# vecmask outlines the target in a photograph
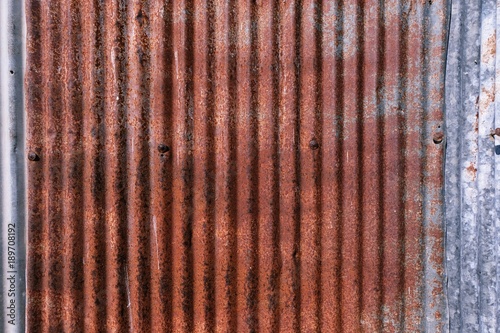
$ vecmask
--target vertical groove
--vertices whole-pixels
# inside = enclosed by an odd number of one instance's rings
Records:
[[[293,256],[295,272],[294,273],[297,283],[294,293],[295,305],[294,317],[296,324],[295,330],[299,332],[302,328],[301,322],[302,298],[302,287],[301,252],[302,248],[301,240],[302,236],[301,231],[301,222],[302,216],[301,195],[302,177],[301,160],[302,156],[301,151],[301,105],[303,96],[301,96],[302,81],[301,72],[302,61],[301,56],[302,39],[301,41],[302,25],[302,0],[295,0],[294,18],[295,22],[294,51],[294,66],[295,82],[294,86],[295,102],[294,108],[295,116],[294,132],[295,140],[294,152],[295,172],[295,185],[293,190],[294,196],[294,209],[293,213],[294,225],[294,243]]]
[[[215,183],[216,165],[215,138],[215,71],[215,29],[214,25],[215,15],[214,0],[208,0],[206,6],[207,18],[206,22],[207,38],[207,93],[206,101],[207,123],[206,127],[207,147],[207,151],[206,190],[208,223],[209,229],[207,242],[208,256],[205,266],[207,270],[205,281],[205,289],[210,297],[206,310],[210,315],[211,331],[216,331],[216,324],[218,319],[216,316],[217,306],[216,293],[216,241],[217,237],[216,230],[216,211],[215,207],[216,195],[216,187]]]
[[[212,181],[214,158],[210,148],[212,116],[212,109],[210,84],[211,80],[210,72],[209,49],[210,38],[207,28],[209,24],[206,1],[195,1],[194,6],[195,15],[194,28],[195,47],[194,74],[198,79],[194,81],[194,118],[193,122],[194,130],[194,199],[195,205],[194,209],[193,240],[193,253],[197,254],[194,258],[194,283],[193,287],[194,307],[194,332],[213,332],[215,327],[215,312],[213,299],[215,291],[213,266],[214,262],[214,221],[211,207],[214,201],[213,185]]]
[[[365,115],[367,111],[364,104],[365,86],[365,77],[363,71],[365,64],[365,52],[364,48],[365,36],[365,2],[362,0],[358,0],[356,12],[356,25],[358,29],[357,36],[358,34],[357,46],[358,52],[356,62],[356,72],[358,79],[356,90],[356,117],[357,121],[356,125],[357,139],[357,143],[356,152],[358,160],[357,171],[357,192],[356,196],[357,206],[358,207],[356,215],[358,224],[357,229],[359,236],[357,252],[357,263],[358,267],[357,276],[357,280],[359,284],[359,295],[357,300],[359,313],[358,316],[360,323],[359,329],[362,330],[362,313],[364,304],[363,293],[363,268],[363,247],[365,246],[363,228],[364,213],[363,208],[365,203],[363,199],[363,194],[365,190],[364,184],[365,180],[365,175],[363,167],[363,155],[365,143],[363,139],[363,135],[365,128]]]
[[[378,307],[379,309],[375,315],[380,318],[380,322],[377,328],[382,332],[384,328],[384,299],[385,295],[384,272],[385,251],[384,244],[385,218],[384,212],[386,204],[384,195],[386,186],[385,182],[384,173],[385,158],[383,149],[385,140],[384,133],[385,124],[384,115],[386,110],[384,101],[385,97],[385,84],[386,80],[384,74],[386,66],[385,54],[386,50],[385,33],[386,35],[385,18],[385,0],[379,0],[378,23],[378,39],[380,43],[377,56],[377,68],[376,99],[377,111],[376,115],[377,119],[377,151],[379,158],[378,169],[377,167],[379,194],[377,204],[379,208],[377,218],[379,222],[378,226],[377,244],[380,252],[379,269],[380,293]]]
[[[398,172],[401,178],[398,185],[398,189],[399,211],[398,211],[400,227],[398,238],[399,247],[398,251],[399,257],[398,259],[400,267],[399,274],[400,283],[398,292],[400,293],[401,300],[400,315],[401,319],[400,330],[407,331],[405,313],[406,305],[405,280],[406,282],[405,269],[406,265],[405,258],[406,233],[407,219],[405,212],[408,200],[407,183],[409,182],[411,175],[407,176],[406,172],[407,168],[407,144],[406,140],[408,131],[407,114],[404,110],[408,110],[407,105],[407,86],[408,68],[406,60],[408,57],[408,51],[407,47],[408,43],[408,29],[409,11],[413,9],[402,1],[399,4],[400,28],[401,33],[399,43],[400,53],[399,58],[398,106],[398,110],[402,110],[398,114],[398,128],[399,134],[398,139],[399,145],[398,154],[399,158],[398,165],[399,165]]]
[[[315,209],[317,228],[316,233],[314,237],[314,241],[317,253],[315,285],[316,301],[315,317],[317,318],[317,332],[323,332],[323,320],[321,308],[323,303],[322,284],[322,269],[323,255],[322,242],[323,220],[323,210],[322,203],[323,194],[322,181],[323,155],[324,143],[320,140],[323,136],[323,121],[324,117],[323,94],[323,76],[322,72],[323,54],[323,0],[315,0],[314,24],[321,28],[315,30],[315,50],[316,54],[314,67],[315,67],[315,104],[316,109],[314,122],[315,132],[315,138],[320,141],[320,149],[314,162],[314,173],[315,177],[314,181],[315,191]]]
[[[274,10],[272,22],[273,27],[272,32],[272,47],[273,53],[272,58],[272,69],[273,67],[272,79],[273,93],[272,91],[273,111],[273,134],[272,138],[273,146],[273,189],[272,200],[274,205],[272,214],[273,224],[273,230],[272,234],[273,242],[273,266],[269,283],[273,293],[269,301],[273,316],[271,328],[272,327],[274,332],[280,332],[280,311],[279,307],[280,297],[280,287],[281,263],[279,250],[280,246],[280,173],[281,168],[280,161],[279,137],[280,129],[280,103],[279,99],[280,91],[280,75],[281,71],[280,62],[280,44],[279,37],[281,33],[280,25],[281,15],[279,0],[274,0],[273,5]]]
[[[237,85],[238,81],[237,72],[237,24],[236,0],[229,0],[227,4],[228,18],[227,26],[228,52],[227,68],[228,84],[228,101],[227,148],[229,151],[226,181],[228,201],[228,212],[230,223],[230,243],[231,284],[231,291],[232,313],[231,311],[232,330],[236,331],[238,327],[238,320],[239,304],[237,300],[238,254],[237,255],[238,243],[238,210],[237,193],[238,189],[237,185],[237,146],[238,146],[236,125],[238,113],[237,114],[238,92]]]
[[[104,78],[102,46],[103,38],[103,5],[100,1],[95,0],[89,7],[83,20],[85,24],[84,29],[84,50],[83,61],[85,65],[83,81],[83,94],[88,97],[84,100],[84,131],[85,135],[84,144],[85,153],[84,180],[84,209],[85,213],[84,240],[85,245],[84,258],[84,304],[85,328],[96,331],[105,331],[105,326],[102,321],[106,316],[106,298],[104,281],[106,280],[106,273],[104,261],[106,254],[102,230],[105,228],[103,212],[105,196],[103,186],[105,179],[103,167],[103,150],[104,128],[103,119],[104,105],[103,100]]]
[[[335,70],[337,74],[335,81],[335,86],[337,90],[335,105],[336,112],[337,132],[335,146],[337,147],[336,156],[338,160],[338,164],[336,172],[337,198],[336,206],[338,210],[336,221],[338,225],[337,237],[338,239],[336,258],[338,258],[338,268],[336,274],[336,281],[338,281],[338,296],[337,301],[339,305],[338,312],[337,330],[341,331],[345,324],[345,310],[343,305],[344,301],[343,298],[346,293],[343,283],[344,257],[342,251],[344,240],[344,225],[343,221],[345,214],[343,207],[344,186],[343,185],[344,169],[342,166],[345,147],[344,146],[344,102],[345,98],[343,93],[345,88],[344,51],[345,47],[344,38],[344,24],[345,20],[344,5],[344,0],[339,0],[338,5],[338,17],[335,28],[338,33],[336,36],[337,39],[336,44],[337,48],[336,53]]]
[[[44,318],[43,299],[44,262],[43,257],[43,246],[44,242],[43,231],[44,222],[43,215],[45,199],[40,190],[45,182],[43,170],[44,159],[41,155],[39,163],[29,166],[27,170],[28,188],[28,212],[27,217],[29,225],[27,233],[27,242],[28,246],[27,253],[27,290],[26,329],[30,332],[42,332],[44,327],[40,323],[40,319]],[[26,5],[26,14],[30,18],[27,22],[27,37],[31,43],[27,43],[26,90],[26,109],[30,111],[26,124],[27,134],[27,150],[40,155],[45,143],[43,121],[45,114],[42,101],[44,93],[44,88],[42,71],[46,62],[37,60],[42,59],[46,52],[46,43],[44,39],[45,23],[43,16],[43,7],[39,2],[28,1]]]
[[[61,5],[51,1],[47,7],[49,18],[48,24],[50,40],[49,44],[52,50],[49,62],[49,68],[55,75],[48,83],[48,93],[45,97],[47,107],[46,130],[45,134],[48,140],[45,152],[48,162],[45,166],[44,172],[48,175],[46,179],[47,201],[46,205],[47,237],[48,246],[45,259],[48,264],[46,286],[47,296],[47,314],[48,331],[61,330],[63,322],[61,317],[62,311],[62,294],[63,284],[61,272],[62,252],[60,240],[62,235],[62,211],[60,206],[62,185],[61,175],[62,171],[62,117],[62,92],[59,83],[62,79],[62,72],[55,70],[61,65],[62,55],[56,46],[61,44],[61,32],[59,28],[61,17]]]

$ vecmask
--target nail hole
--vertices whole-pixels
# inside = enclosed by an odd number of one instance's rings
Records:
[[[14,73],[14,71],[10,70],[10,74],[13,75]]]

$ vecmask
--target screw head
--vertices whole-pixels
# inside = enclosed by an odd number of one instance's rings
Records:
[[[319,148],[319,144],[316,139],[312,139],[309,144],[310,149],[315,150],[317,150]]]
[[[31,161],[38,161],[40,159],[38,155],[34,152],[29,152],[28,155],[28,159]]]
[[[163,144],[159,144],[157,148],[159,152],[163,154],[164,153],[168,152],[170,149],[167,145]]]

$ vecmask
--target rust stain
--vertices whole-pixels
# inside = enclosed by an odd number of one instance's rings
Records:
[[[385,2],[381,8],[379,1],[335,2],[320,0],[271,1],[124,0],[28,0],[26,10],[28,23],[26,97],[28,119],[29,183],[28,288],[27,326],[29,332],[75,331],[146,332],[299,332],[420,331],[422,326],[433,332],[443,328],[443,234],[442,230],[443,80],[446,2]]]
[[[475,165],[475,163],[470,163],[470,164],[466,169],[469,173],[471,177],[471,180],[474,181],[476,180],[477,168]]]

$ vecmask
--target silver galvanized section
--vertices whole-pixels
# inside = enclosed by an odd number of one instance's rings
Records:
[[[499,1],[491,0],[476,1],[462,0],[453,2],[447,69],[446,98],[447,141],[446,164],[446,194],[445,198],[447,229],[447,265],[450,332],[499,332],[499,284],[500,178],[500,137],[493,135],[494,129],[500,127],[500,101],[495,98],[500,88],[500,58],[496,56],[500,44],[496,37],[500,24]]]
[[[0,200],[1,244],[0,251],[2,258],[1,265],[0,285],[3,289],[1,296],[1,332],[24,332],[25,304],[25,190],[24,131],[23,94],[24,35],[24,16],[23,1],[15,0],[1,0],[0,5]]]

